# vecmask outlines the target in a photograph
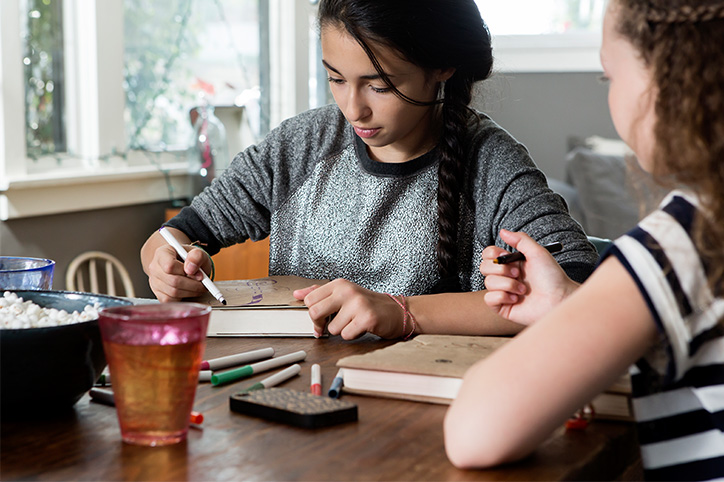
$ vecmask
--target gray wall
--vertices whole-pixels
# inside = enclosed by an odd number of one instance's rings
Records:
[[[565,157],[568,150],[568,141],[570,137],[585,138],[594,135],[618,139],[608,112],[607,98],[608,92],[607,87],[599,82],[597,73],[566,73],[504,74],[498,73],[485,83],[476,97],[475,106],[489,115],[529,149],[531,155],[538,165],[549,177],[565,180]]]
[[[488,113],[515,137],[528,147],[535,161],[548,176],[564,180],[565,174],[565,158],[568,138],[572,136],[583,138],[593,135],[616,137],[608,112],[606,101],[607,88],[597,82],[598,74],[498,74],[486,84],[475,106]],[[3,222],[0,226],[0,255],[47,257],[57,261],[53,289],[64,289],[65,271],[70,260],[78,254],[88,250],[100,250],[108,252],[121,259],[130,271],[138,296],[152,296],[139,262],[139,250],[145,239],[164,221],[165,209],[171,205],[167,202],[118,208],[21,219]]]
[[[105,251],[119,258],[125,265],[132,279],[137,297],[151,297],[152,293],[141,267],[139,253],[140,247],[150,234],[164,222],[165,209],[172,204],[166,202],[48,216],[43,216],[4,221],[0,226],[0,253],[4,255],[39,257],[49,258],[56,261],[53,283],[53,289],[65,289],[65,275],[67,266],[74,257],[83,252],[93,250]]]

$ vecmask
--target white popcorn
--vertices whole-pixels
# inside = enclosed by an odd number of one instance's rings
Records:
[[[6,291],[0,301],[0,329],[13,329],[47,327],[71,324],[98,319],[99,304],[86,305],[82,312],[75,311],[71,313],[53,308],[43,308],[29,300],[25,301],[15,293]]]

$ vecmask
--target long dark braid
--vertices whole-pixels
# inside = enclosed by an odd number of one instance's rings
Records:
[[[441,158],[439,166],[438,201],[438,223],[439,235],[437,247],[438,266],[441,278],[445,279],[456,276],[458,271],[457,254],[457,239],[460,214],[460,188],[464,184],[469,153],[464,137],[471,115],[468,105],[471,100],[472,84],[463,77],[452,76],[445,84],[442,112],[443,133],[438,146]],[[455,83],[463,83],[468,84],[459,86]]]
[[[319,24],[341,24],[360,44],[385,83],[402,99],[411,104],[425,106],[441,104],[442,127],[438,144],[440,155],[438,193],[438,225],[439,235],[437,247],[438,268],[440,277],[449,288],[457,284],[458,265],[457,260],[458,228],[460,216],[460,196],[470,158],[469,149],[465,137],[468,125],[475,113],[468,107],[472,98],[473,83],[490,77],[493,63],[490,34],[473,0],[322,0],[319,5]],[[446,81],[442,98],[432,102],[423,102],[407,97],[393,85],[370,47],[368,42],[374,42],[394,48],[410,62],[426,70],[455,68],[455,73]]]

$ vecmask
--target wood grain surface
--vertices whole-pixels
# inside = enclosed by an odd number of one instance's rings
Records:
[[[639,459],[633,425],[613,422],[595,422],[582,432],[557,431],[531,456],[521,462],[490,470],[457,470],[445,457],[442,425],[447,406],[344,394],[343,398],[358,405],[359,421],[318,429],[302,429],[235,413],[229,410],[229,396],[274,372],[267,372],[223,387],[199,384],[194,409],[203,413],[205,419],[201,427],[190,429],[187,441],[175,445],[155,448],[134,446],[122,443],[114,408],[93,402],[86,395],[67,413],[48,416],[41,413],[4,420],[0,425],[0,480],[250,480],[273,481],[304,480],[336,481],[467,480],[611,480],[624,476]],[[207,343],[205,359],[271,346],[281,355],[302,349],[308,352],[301,374],[280,386],[309,391],[311,363],[321,364],[324,394],[337,371],[335,363],[341,357],[368,352],[393,343],[368,336],[350,343],[337,337],[316,340],[309,338],[209,338]],[[52,403],[52,394],[48,394],[48,404]]]

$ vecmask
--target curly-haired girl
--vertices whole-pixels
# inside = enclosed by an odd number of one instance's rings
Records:
[[[526,255],[525,263],[498,265],[491,261],[505,251],[493,246],[484,249],[480,271],[486,275],[486,303],[509,319],[532,325],[491,357],[470,369],[445,421],[446,448],[453,463],[461,467],[484,466],[520,458],[532,451],[549,433],[611,383],[631,365],[634,409],[646,478],[661,480],[700,480],[724,478],[724,289],[724,76],[724,3],[720,0],[611,0],[604,21],[601,60],[610,84],[609,105],[616,130],[636,154],[640,164],[673,189],[658,208],[612,246],[590,278],[579,287],[554,265],[549,254],[524,233],[501,232],[501,238]]]

